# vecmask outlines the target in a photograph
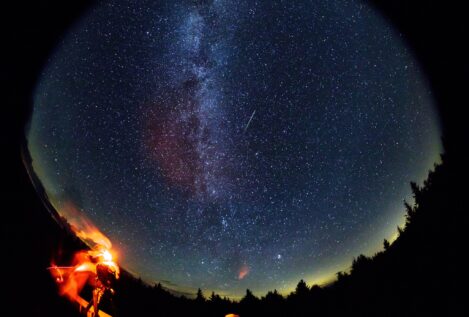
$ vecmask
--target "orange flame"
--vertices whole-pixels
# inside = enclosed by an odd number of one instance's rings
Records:
[[[243,264],[240,269],[238,275],[238,279],[241,280],[246,277],[249,273],[250,271],[249,267],[245,264]]]
[[[77,252],[72,263],[74,265],[67,267],[61,267],[53,265],[49,268],[53,277],[54,277],[59,286],[59,294],[68,298],[72,301],[76,301],[79,299],[79,295],[84,286],[88,283],[95,287],[96,267],[99,263],[104,264],[112,268],[116,273],[116,277],[119,278],[119,268],[113,260],[112,255],[109,250],[105,249],[100,250],[82,251]]]
[[[63,267],[59,267],[54,264],[49,268],[52,275],[59,286],[59,291],[60,295],[64,296],[75,302],[79,301],[81,291],[88,282],[92,287],[96,287],[96,266],[99,264],[104,264],[110,267],[116,274],[117,279],[119,276],[119,268],[113,259],[115,254],[111,250],[112,245],[110,240],[88,219],[80,212],[73,203],[67,202],[60,209],[60,214],[65,218],[73,232],[93,250],[85,251],[78,251],[74,256],[71,266]]]
[[[109,250],[112,246],[111,241],[87,218],[84,215],[72,202],[65,202],[60,209],[60,214],[64,215],[69,224],[71,229],[81,240],[85,242],[88,246],[93,247],[97,245],[102,246]]]
[[[59,286],[59,294],[68,298],[73,301],[76,301],[81,291],[86,284],[91,274],[96,272],[91,261],[90,257],[86,251],[80,251],[75,254],[72,262],[72,266],[68,267],[59,267],[53,264],[50,269],[52,275],[55,279]]]

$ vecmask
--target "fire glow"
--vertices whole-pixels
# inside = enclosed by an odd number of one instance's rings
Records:
[[[71,202],[65,202],[60,209],[60,214],[64,215],[68,222],[73,233],[90,247],[93,247],[97,245],[101,246],[108,250],[111,250],[112,244],[108,237],[107,237],[94,225],[92,221],[85,217],[81,211]]]
[[[54,262],[49,269],[59,288],[59,294],[78,304],[87,311],[93,306],[93,311],[97,311],[100,299],[105,292],[115,292],[112,288],[112,282],[119,278],[120,271],[118,265],[114,262],[115,254],[111,249],[112,245],[109,239],[88,219],[82,215],[73,204],[65,204],[61,211],[68,216],[72,215],[66,219],[70,219],[69,227],[74,234],[90,247],[90,250],[82,250],[78,251],[73,255],[73,259],[70,266],[57,266]],[[80,295],[81,291],[87,284],[91,286],[93,290],[93,297],[88,304]]]

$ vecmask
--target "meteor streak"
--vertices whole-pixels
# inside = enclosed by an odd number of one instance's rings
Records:
[[[249,126],[256,112],[256,110],[254,110],[247,124],[244,129],[244,132],[242,133],[245,133]]]

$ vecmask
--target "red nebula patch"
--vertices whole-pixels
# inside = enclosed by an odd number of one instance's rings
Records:
[[[145,155],[149,159],[157,164],[157,168],[161,171],[164,178],[174,185],[177,185],[192,194],[198,191],[203,191],[204,185],[199,176],[201,168],[199,163],[200,159],[197,150],[197,138],[196,134],[199,123],[197,116],[189,109],[185,109],[180,113],[169,112],[150,115],[147,122],[144,138]]]
[[[241,280],[245,278],[249,273],[250,272],[250,268],[245,264],[243,264],[240,269],[238,273],[238,279]]]

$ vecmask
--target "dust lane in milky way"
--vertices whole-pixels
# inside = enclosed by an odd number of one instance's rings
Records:
[[[107,1],[92,8],[71,30],[47,64],[35,94],[33,114],[27,136],[34,169],[43,184],[53,205],[67,218],[76,207],[94,221],[120,251],[123,266],[150,282],[157,281],[176,291],[192,293],[199,288],[238,298],[249,288],[259,295],[275,288],[286,293],[302,278],[311,283],[320,281],[347,267],[357,254],[375,251],[403,220],[402,199],[409,199],[409,181],[421,181],[441,150],[438,120],[427,84],[401,38],[378,14],[362,1],[219,1]]]

